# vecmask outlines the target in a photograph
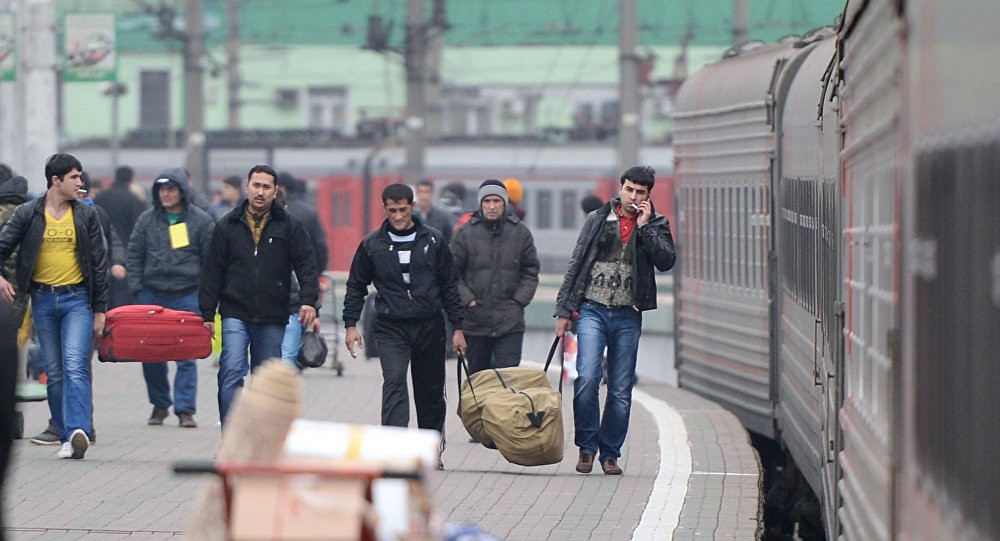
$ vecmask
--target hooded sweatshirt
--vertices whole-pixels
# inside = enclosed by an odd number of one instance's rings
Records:
[[[215,221],[207,212],[191,204],[192,199],[188,177],[182,168],[171,168],[162,172],[152,184],[153,207],[145,211],[139,216],[128,243],[128,279],[130,292],[134,295],[146,288],[159,296],[175,298],[197,291],[203,262],[208,252]],[[183,208],[175,224],[171,224],[167,213],[160,200],[159,192],[162,187],[172,183],[181,189]]]

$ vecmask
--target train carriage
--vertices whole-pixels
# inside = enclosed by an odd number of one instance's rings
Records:
[[[970,0],[958,4],[921,0],[908,2],[900,14],[908,31],[902,79],[908,100],[902,133],[909,138],[904,147],[908,157],[904,171],[902,244],[904,261],[902,307],[902,377],[896,445],[895,510],[897,537],[915,539],[1000,539],[1000,413],[996,397],[1000,384],[1000,220],[1000,102],[991,96],[1000,86],[1000,71],[996,59],[1000,4],[994,0]]]
[[[733,411],[750,430],[773,438],[771,351],[769,266],[771,209],[770,176],[776,142],[771,123],[770,97],[777,73],[796,52],[793,42],[770,45],[753,43],[733,52],[730,58],[700,70],[684,83],[677,98],[674,117],[675,169],[678,180],[676,207],[679,280],[675,282],[675,327],[676,361],[680,386],[696,391]]]
[[[848,0],[835,39],[802,40],[797,48],[781,43],[725,59],[688,78],[677,101],[678,262],[675,343],[680,385],[716,400],[733,411],[750,430],[776,441],[820,501],[827,539],[1000,539],[1000,468],[996,459],[1000,435],[995,393],[1000,384],[1000,221],[1000,102],[984,97],[1000,85],[1000,71],[992,57],[999,39],[1000,2],[977,0],[954,6],[931,0]],[[740,281],[744,253],[766,279],[750,288]],[[743,197],[740,183],[752,185],[763,198]],[[765,249],[760,255],[746,249],[748,237]]]
[[[832,77],[835,37],[833,29],[823,27],[801,41],[803,52],[795,59],[801,62],[799,68],[785,70],[776,89],[776,123],[778,138],[778,158],[774,172],[775,287],[777,392],[775,403],[775,421],[782,440],[812,490],[829,501],[835,500],[839,469],[834,450],[841,448],[837,416],[841,405],[843,309],[839,292],[842,274],[840,270],[841,192],[839,157],[840,131],[836,112]],[[835,524],[835,508],[827,508],[826,524]]]

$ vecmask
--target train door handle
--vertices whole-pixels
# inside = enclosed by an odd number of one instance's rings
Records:
[[[823,333],[822,330],[822,320],[816,318],[814,321],[814,337],[813,341],[814,347],[814,386],[822,386],[823,382],[820,376],[820,365],[819,367],[822,345],[821,338]]]

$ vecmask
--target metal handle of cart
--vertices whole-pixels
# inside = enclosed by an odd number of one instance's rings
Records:
[[[338,376],[343,376],[344,365],[339,358],[339,348],[340,344],[339,331],[340,322],[337,313],[336,281],[330,273],[325,272],[320,275],[320,291],[322,308],[320,312],[322,325],[321,332],[329,347],[330,368],[336,371]]]

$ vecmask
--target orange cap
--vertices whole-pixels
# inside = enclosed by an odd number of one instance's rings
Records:
[[[523,198],[523,189],[517,178],[510,177],[505,179],[503,183],[508,193],[509,200],[519,205]]]

